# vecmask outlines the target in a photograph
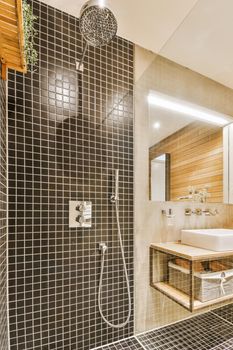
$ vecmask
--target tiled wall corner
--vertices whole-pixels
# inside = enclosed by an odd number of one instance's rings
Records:
[[[6,104],[6,82],[0,78],[0,349],[4,350],[8,350],[8,332],[7,297],[7,127]],[[1,65],[0,70],[1,72]]]

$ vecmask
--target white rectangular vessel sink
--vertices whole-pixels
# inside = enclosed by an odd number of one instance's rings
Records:
[[[193,230],[181,230],[181,243],[195,247],[216,251],[228,251],[233,250],[233,229],[197,229]]]

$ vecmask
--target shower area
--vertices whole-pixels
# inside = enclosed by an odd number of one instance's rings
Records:
[[[79,19],[36,0],[31,3],[35,15],[37,32],[36,47],[39,54],[38,68],[24,75],[9,70],[8,87],[8,124],[9,242],[8,256],[9,262],[9,338],[11,350],[72,350],[89,350],[133,335],[133,131],[133,75],[134,47],[132,43],[119,37],[112,40],[101,37],[101,40],[108,40],[108,45],[101,46],[80,33]],[[70,201],[92,201],[92,227],[69,228],[69,205]]]

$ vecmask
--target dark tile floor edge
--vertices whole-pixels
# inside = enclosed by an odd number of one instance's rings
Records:
[[[138,333],[134,335],[136,338],[142,335],[156,331],[162,329],[164,329],[177,324],[182,322],[191,320],[198,317],[202,315],[205,315],[213,312],[209,310],[208,311],[198,314],[199,315],[190,316],[183,318],[180,320],[175,321],[158,327],[152,328],[148,330]],[[91,350],[95,350],[97,349],[93,349]]]
[[[215,308],[215,309],[207,311],[197,315],[188,317],[178,321],[176,321],[170,324],[148,330],[137,334],[128,338],[123,339],[116,342],[93,348],[89,350],[121,350],[120,346],[122,345],[122,350],[126,349],[133,350],[143,350],[147,349],[142,343],[139,336],[148,335],[156,331],[164,329],[186,321],[191,321],[192,319],[199,318],[204,315],[208,316],[214,315],[224,321],[229,325],[233,325],[233,304],[229,304],[224,306]],[[212,350],[218,350],[233,349],[233,338],[227,340],[220,344],[213,347]]]
[[[122,350],[125,349],[134,350],[145,350],[144,346],[142,346],[141,342],[137,338],[136,336],[130,336],[132,337],[122,339],[118,341],[104,345],[95,348],[89,349],[92,350],[121,350],[118,346],[121,345],[125,345],[128,347],[122,347]]]
[[[153,350],[157,349],[164,350],[172,349],[187,350],[225,350],[229,349],[233,350],[233,322],[228,322],[225,317],[230,317],[233,321],[233,306],[228,305],[224,307],[216,308],[214,312],[210,311],[172,323],[172,324],[142,333],[137,336],[144,348],[148,350]],[[218,314],[220,311],[225,316],[221,318]]]
[[[139,336],[164,328],[172,326],[181,322],[187,321],[198,317],[202,315],[205,315],[209,313],[211,314],[213,313],[217,316],[224,320],[230,322],[232,325],[233,323],[233,303],[225,305],[224,305],[220,307],[219,306],[211,310],[208,310],[197,315],[192,315],[187,317],[180,320],[178,320],[168,324],[154,328],[138,333],[134,335],[137,338]],[[219,311],[221,310],[225,310],[228,308],[232,308],[232,322],[231,322],[222,316],[219,315]]]
[[[135,335],[135,339],[137,340],[141,347],[141,349],[146,350],[147,350],[143,344],[141,343],[140,339],[137,338],[137,335]]]
[[[231,303],[232,304],[228,304],[221,307],[219,307],[210,311],[212,313],[229,323],[232,324],[233,324],[233,304]]]
[[[231,340],[228,340],[224,342],[220,345],[219,345],[215,347],[211,349],[213,350],[233,350],[233,339],[229,339]]]

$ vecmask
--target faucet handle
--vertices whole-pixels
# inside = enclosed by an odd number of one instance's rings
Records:
[[[191,216],[192,214],[192,210],[190,208],[186,208],[185,211],[185,216]]]
[[[204,211],[200,208],[196,208],[195,210],[195,214],[198,216],[201,216],[203,212]]]
[[[85,202],[81,202],[77,205],[76,210],[80,212],[84,212],[86,209],[86,207]]]

